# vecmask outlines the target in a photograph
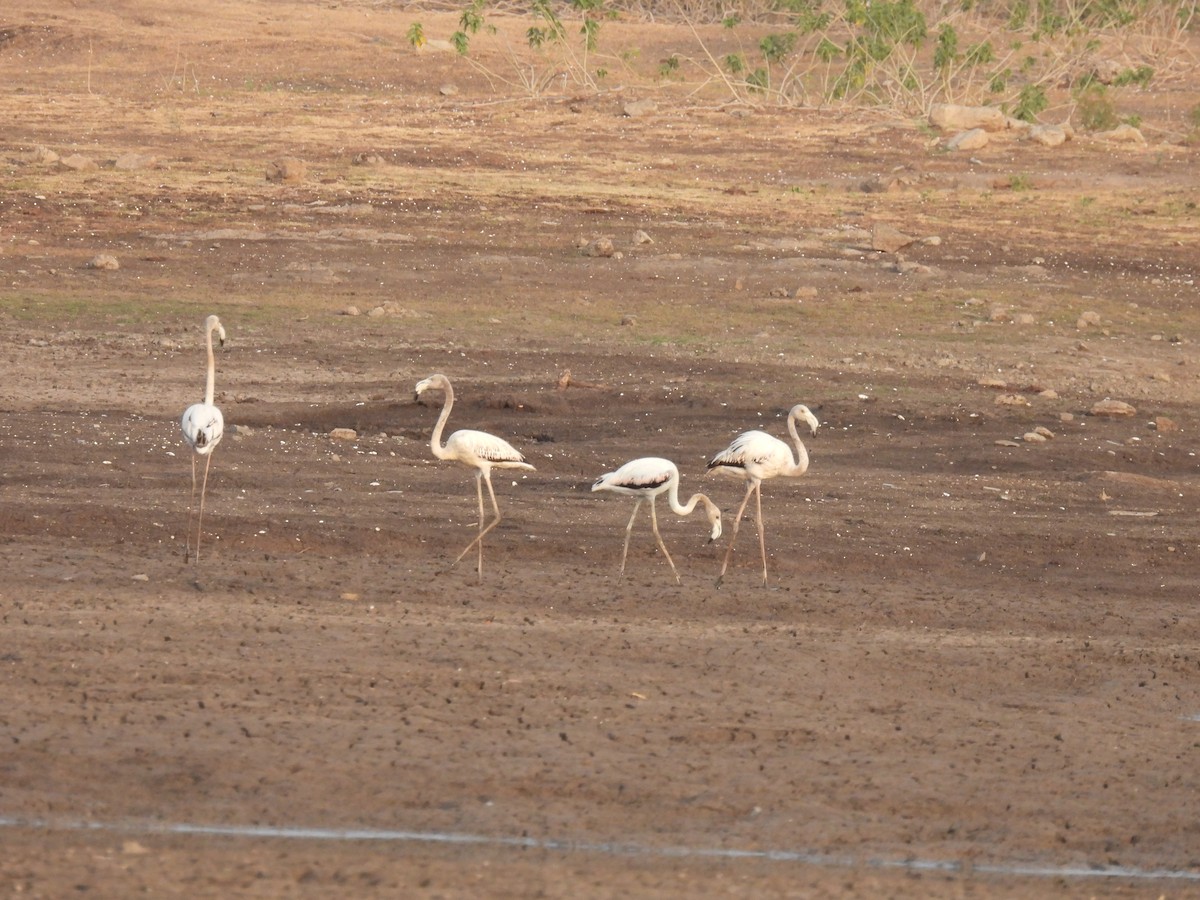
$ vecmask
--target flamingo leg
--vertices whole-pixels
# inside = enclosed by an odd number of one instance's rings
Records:
[[[655,503],[655,499],[652,495],[650,502],[650,508],[653,531],[659,547],[670,565],[674,574],[677,584],[680,583],[680,579],[679,574],[671,557],[661,537],[658,527]]]
[[[721,570],[717,580],[718,587],[722,582],[731,559],[742,516],[756,485],[755,480],[749,480],[745,496],[734,518],[733,529],[730,540]]]
[[[763,581],[765,587],[768,583],[767,564],[767,559],[765,545],[765,534],[761,508],[761,482],[756,485],[756,518],[759,535],[760,549],[763,565]]]
[[[499,524],[502,518],[490,478],[490,472],[481,472],[477,477],[477,486],[479,490],[480,520],[480,533],[460,554],[455,563],[459,561],[474,547],[478,546],[479,557],[478,568],[480,580],[482,580],[482,542],[484,537]],[[486,527],[483,526],[484,512],[482,494],[482,486],[479,482],[486,482],[495,517]]]
[[[185,540],[185,564],[190,561],[191,557],[190,546],[190,541],[192,530],[192,525],[195,509],[196,477],[196,456],[193,452],[191,456],[192,480],[192,486],[191,495],[189,503],[189,511],[187,529]]]
[[[211,462],[212,454],[210,453],[205,458],[205,463],[204,472],[201,489],[199,513],[197,527],[197,542],[195,559],[199,563],[200,555],[200,549],[202,529],[202,524],[208,475]]]
[[[643,498],[639,496],[635,501],[635,505],[627,526],[622,556],[620,571],[622,575],[624,574],[631,533],[635,519]]]

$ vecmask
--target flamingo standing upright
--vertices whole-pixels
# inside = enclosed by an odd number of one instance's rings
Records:
[[[610,491],[635,498],[635,505],[627,526],[620,570],[623,576],[633,523],[643,500],[649,498],[652,528],[658,545],[671,567],[677,583],[680,582],[679,574],[659,532],[656,513],[655,501],[659,495],[666,493],[672,511],[681,516],[691,515],[698,502],[703,502],[710,523],[712,527],[710,541],[718,539],[722,532],[721,511],[704,493],[693,494],[685,506],[679,502],[679,471],[674,463],[664,458],[648,457],[633,460],[602,476],[593,484],[592,491]]]
[[[484,536],[498,525],[502,518],[496,499],[490,476],[491,468],[511,468],[534,470],[534,466],[524,461],[524,456],[505,440],[489,433],[475,430],[459,430],[452,433],[442,446],[441,437],[455,399],[450,381],[444,374],[435,374],[419,382],[415,389],[417,399],[427,390],[435,389],[444,391],[444,404],[431,436],[430,446],[435,457],[444,460],[454,460],[475,468],[479,513],[479,534],[454,560],[455,565],[474,547],[478,547],[478,575],[482,582],[482,544]],[[486,482],[495,518],[484,527],[485,516],[482,485]]]
[[[732,555],[742,516],[752,494],[756,494],[756,517],[763,567],[763,584],[767,584],[768,579],[764,529],[761,508],[761,481],[778,476],[797,477],[805,474],[809,465],[808,453],[797,432],[796,422],[799,418],[805,421],[814,436],[820,423],[806,405],[795,405],[789,412],[786,426],[796,448],[796,458],[786,443],[762,431],[754,430],[743,433],[708,463],[707,470],[716,469],[743,477],[747,483],[746,493],[736,515],[730,540],[717,583],[722,582]]]
[[[213,452],[223,436],[224,422],[222,413],[214,403],[215,375],[215,360],[213,348],[213,333],[216,332],[223,346],[226,336],[224,328],[216,315],[209,315],[205,323],[205,333],[207,352],[207,375],[204,401],[188,406],[181,419],[182,434],[192,450],[192,486],[185,554],[185,563],[191,558],[190,541],[196,489],[196,458],[203,455],[205,462],[201,492],[195,559],[198,563],[200,556],[200,541],[207,480]]]

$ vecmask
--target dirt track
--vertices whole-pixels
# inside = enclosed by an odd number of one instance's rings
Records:
[[[405,18],[354,6],[227,4],[179,38],[174,4],[125,4],[137,26],[113,38],[106,13],[49,15],[20,0],[9,21],[32,26],[0,45],[3,181],[0,185],[0,543],[5,709],[0,715],[0,888],[27,896],[481,896],[1184,896],[1197,890],[1200,634],[1194,616],[1200,550],[1195,278],[1197,150],[1170,142],[1113,150],[1082,138],[1058,152],[1001,142],[972,162],[930,148],[930,135],[910,124],[842,116],[664,106],[648,120],[620,116],[621,96],[498,99],[454,61],[404,52]],[[785,436],[783,415],[800,401],[821,419],[807,476],[763,487],[771,584],[762,588],[753,520],[746,521],[725,585],[715,584],[742,484],[703,474],[705,461],[747,427]],[[623,580],[617,570],[629,502],[589,491],[596,476],[644,455],[667,455],[726,511],[726,538],[709,545],[703,516],[660,518],[683,582],[679,586],[640,519]],[[436,371],[454,378],[459,401],[448,424],[503,434],[537,469],[495,476],[504,521],[486,540],[482,582],[469,559],[449,565],[477,528],[471,471],[430,457],[438,399],[412,400],[415,381]],[[230,429],[214,456],[200,564],[182,563],[190,469],[177,418],[203,387],[202,319],[220,314],[230,338],[217,357],[217,399]],[[925,239],[896,257],[863,248],[880,222]],[[91,155],[100,165],[80,173],[30,159],[35,146]],[[296,185],[267,181],[266,166],[285,155],[305,160],[309,175]],[[620,257],[583,257],[576,244],[607,234]],[[1196,102],[1196,91],[1145,96],[1148,111]],[[1137,407],[1130,418],[1088,414],[1106,396]],[[179,59],[205,79],[203,92],[178,90]],[[899,170],[900,190],[867,194],[860,184]],[[116,170],[109,162],[130,151],[155,157],[148,167]],[[118,256],[116,272],[84,268],[97,252]]]

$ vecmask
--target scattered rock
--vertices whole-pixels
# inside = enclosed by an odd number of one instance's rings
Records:
[[[1028,443],[1043,443],[1047,441],[1047,438],[1043,435],[1035,431],[1023,433],[1022,440]]]
[[[1137,411],[1135,407],[1124,401],[1107,398],[1094,403],[1089,413],[1094,416],[1109,417],[1126,417],[1135,415]]]
[[[1008,386],[1006,381],[996,378],[982,378],[977,381],[977,385],[983,387],[1002,390],[1006,389]]]
[[[636,324],[636,316],[632,315],[623,315],[620,321],[620,326],[632,326]]]
[[[1119,61],[1112,59],[1100,59],[1095,61],[1092,65],[1090,73],[1095,80],[1105,85],[1111,85],[1117,80],[1124,68]]]
[[[1158,416],[1151,422],[1152,426],[1156,431],[1164,433],[1171,432],[1176,432],[1180,430],[1176,421],[1166,416]]]
[[[904,185],[903,181],[899,177],[891,175],[885,176],[877,176],[861,183],[860,188],[864,193],[889,193],[898,191],[902,189]]]
[[[344,601],[354,602],[360,600],[360,594],[356,592],[345,591],[340,594],[340,599]]]
[[[439,92],[440,96],[451,97],[455,96],[460,92],[457,86],[451,83],[444,83],[439,88]]]
[[[148,574],[140,573],[132,576],[132,580],[143,582],[148,582],[149,578]]]
[[[994,442],[995,446],[1012,447],[1020,447],[1021,445],[1019,442],[1007,439],[999,439]]]
[[[1129,124],[1123,124],[1112,130],[1097,133],[1093,136],[1098,140],[1114,143],[1130,143],[1144,146],[1147,142],[1139,129]]]
[[[657,111],[657,102],[651,99],[626,102],[622,108],[623,114],[627,117],[643,117],[652,114]]]
[[[1044,426],[1037,426],[1034,430],[1035,433],[1046,439],[1054,439],[1055,435],[1052,431]]]
[[[285,157],[268,164],[265,175],[266,180],[273,182],[292,183],[298,183],[304,181],[307,176],[307,165],[301,160],[295,158]]]
[[[352,441],[357,440],[358,435],[354,429],[342,427],[332,429],[329,433],[329,437],[335,440]]]
[[[1030,406],[1028,399],[1019,394],[1007,393],[1009,394],[1002,394],[996,398],[995,403],[1002,406],[1015,407]]]
[[[85,171],[97,168],[95,161],[80,154],[73,154],[66,157],[61,158],[57,161],[61,167],[76,171]]]
[[[1007,119],[1003,111],[996,107],[980,106],[968,106],[953,104],[934,104],[931,109],[929,119],[931,124],[943,131],[981,129],[993,132],[1004,131],[1007,127]]]
[[[954,151],[972,151],[981,149],[989,143],[988,132],[981,128],[975,128],[956,134],[946,142],[947,149]]]
[[[110,254],[98,254],[86,263],[86,268],[107,271],[114,271],[120,268],[119,262],[116,257]]]
[[[1059,398],[1059,394],[1053,389],[1048,388],[1039,392],[1038,396],[1043,399],[1050,400],[1055,400]]]
[[[885,223],[877,223],[873,226],[871,238],[871,249],[888,253],[894,253],[912,244],[916,239],[905,234],[894,227]]]
[[[1035,125],[1026,132],[1025,139],[1047,147],[1058,147],[1067,141],[1068,137],[1067,131],[1062,126],[1048,125]]]
[[[635,245],[651,244],[655,241],[643,230],[637,230],[634,234],[630,242]]]
[[[44,146],[39,145],[23,157],[27,162],[37,164],[52,164],[57,163],[60,159],[59,154]]]
[[[601,257],[606,258],[613,257],[616,251],[612,240],[607,237],[601,237],[585,243],[580,248],[581,255],[591,257]]]
[[[159,160],[157,156],[149,154],[134,153],[130,152],[117,157],[113,162],[114,169],[124,171],[133,171],[157,167]]]
[[[377,167],[386,165],[386,161],[383,156],[377,153],[363,152],[354,155],[352,159],[352,164],[358,166],[364,166]]]
[[[1077,328],[1083,329],[1083,328],[1099,326],[1101,323],[1101,317],[1096,311],[1086,311],[1079,316],[1077,320]],[[1086,349],[1079,346],[1077,349]]]
[[[361,312],[357,306],[353,305],[348,305],[342,312],[343,315],[354,317],[361,315]]]
[[[1036,324],[1036,318],[1033,314],[1027,313],[1018,313],[1013,318],[1014,323],[1019,326],[1030,326]]]
[[[377,306],[368,311],[367,316],[373,318],[377,318],[385,316],[387,313],[386,309],[382,306]]]

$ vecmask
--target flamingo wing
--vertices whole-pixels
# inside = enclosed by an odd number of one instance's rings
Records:
[[[638,459],[628,462],[613,472],[603,475],[593,484],[592,491],[611,490],[632,494],[653,494],[678,477],[678,471],[674,463],[666,459],[650,457]]]
[[[446,444],[447,450],[454,454],[457,459],[471,465],[482,463],[495,466],[522,467],[534,468],[525,461],[524,456],[506,440],[486,432],[471,430],[459,430],[450,435]]]

